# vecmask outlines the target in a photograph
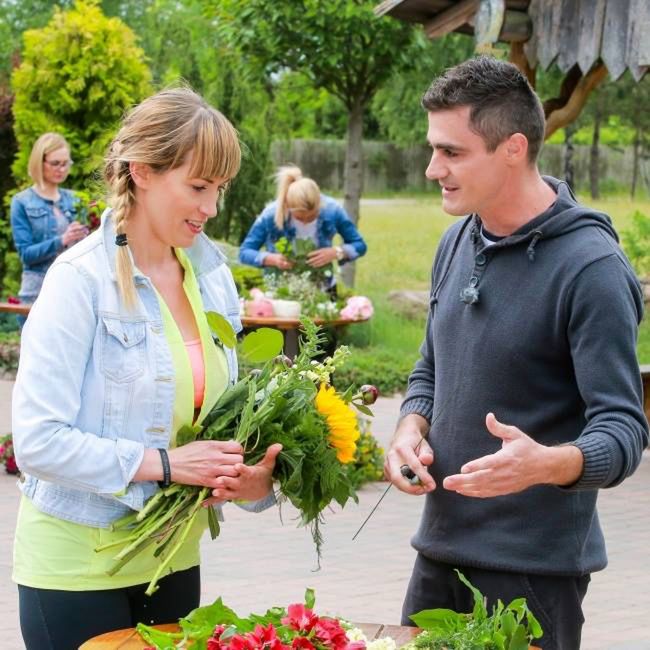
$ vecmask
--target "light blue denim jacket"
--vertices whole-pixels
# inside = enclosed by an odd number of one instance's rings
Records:
[[[19,367],[13,394],[12,425],[17,462],[25,474],[20,488],[39,510],[68,521],[103,528],[132,509],[139,510],[157,488],[157,482],[131,482],[142,460],[145,448],[169,447],[175,391],[173,363],[156,294],[149,278],[134,270],[134,278],[140,302],[133,311],[126,310],[119,297],[115,272],[116,245],[112,221],[105,212],[100,229],[58,257],[46,275],[44,285],[23,330]],[[236,331],[241,330],[237,292],[224,256],[203,233],[186,252],[196,273],[205,309],[218,312],[228,319]],[[226,349],[231,382],[237,378],[237,361],[234,351]],[[246,509],[262,509],[260,501]]]
[[[319,248],[331,247],[334,236],[338,233],[343,239],[343,248],[347,258],[340,263],[351,261],[365,254],[367,246],[356,227],[342,207],[332,198],[321,194],[321,206],[317,219],[316,234]],[[266,256],[276,250],[275,244],[280,238],[285,237],[290,241],[295,240],[296,232],[288,219],[282,229],[278,229],[275,223],[275,213],[277,202],[275,201],[266,206],[262,212],[257,218],[240,247],[239,259],[241,263],[253,266],[261,267]],[[266,251],[261,251],[262,246],[266,247]]]
[[[71,191],[59,188],[60,199],[56,202],[42,197],[35,192],[31,187],[13,196],[11,201],[10,216],[12,230],[15,246],[21,260],[24,270],[45,273],[56,257],[64,248],[61,236],[57,233],[57,226],[54,210],[55,205],[70,223],[76,219],[75,195]]]

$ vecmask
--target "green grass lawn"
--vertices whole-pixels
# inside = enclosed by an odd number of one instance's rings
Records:
[[[346,342],[366,349],[355,354],[373,354],[373,350],[382,350],[397,359],[404,359],[411,363],[416,359],[423,330],[423,320],[409,320],[399,316],[390,307],[386,299],[387,293],[394,289],[428,290],[429,286],[431,265],[438,242],[442,234],[456,218],[445,215],[440,206],[440,196],[435,195],[428,197],[386,199],[375,199],[362,202],[360,229],[368,244],[368,253],[357,263],[356,292],[369,296],[375,304],[376,314],[367,325],[351,327],[345,337]],[[608,197],[594,202],[588,196],[579,196],[580,201],[610,215],[619,234],[630,227],[632,214],[636,209],[650,216],[650,201],[646,198],[634,202],[624,197]],[[638,350],[640,363],[650,363],[650,318],[645,320],[641,328]]]

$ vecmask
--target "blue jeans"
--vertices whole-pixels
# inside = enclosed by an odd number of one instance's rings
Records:
[[[34,303],[40,292],[45,276],[45,272],[27,271],[23,271],[21,281],[21,285],[18,296],[22,304],[29,305]],[[27,317],[20,315],[16,317],[21,331]]]

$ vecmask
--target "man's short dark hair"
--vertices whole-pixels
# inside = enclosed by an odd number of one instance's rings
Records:
[[[469,124],[472,130],[484,139],[488,151],[492,151],[514,133],[522,133],[528,139],[528,159],[531,164],[535,163],[544,139],[545,121],[543,109],[539,99],[523,74],[513,64],[485,56],[471,59],[445,71],[443,75],[435,79],[422,98],[422,105],[427,111],[434,112],[453,109],[466,106],[470,108]]]

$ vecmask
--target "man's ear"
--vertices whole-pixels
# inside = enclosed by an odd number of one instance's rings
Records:
[[[141,189],[147,189],[149,185],[150,179],[152,174],[152,170],[150,166],[143,163],[135,162],[131,161],[129,164],[130,175],[135,185]]]
[[[521,133],[514,133],[503,143],[506,156],[506,162],[510,164],[517,165],[527,161],[528,151],[528,141],[525,135]]]

